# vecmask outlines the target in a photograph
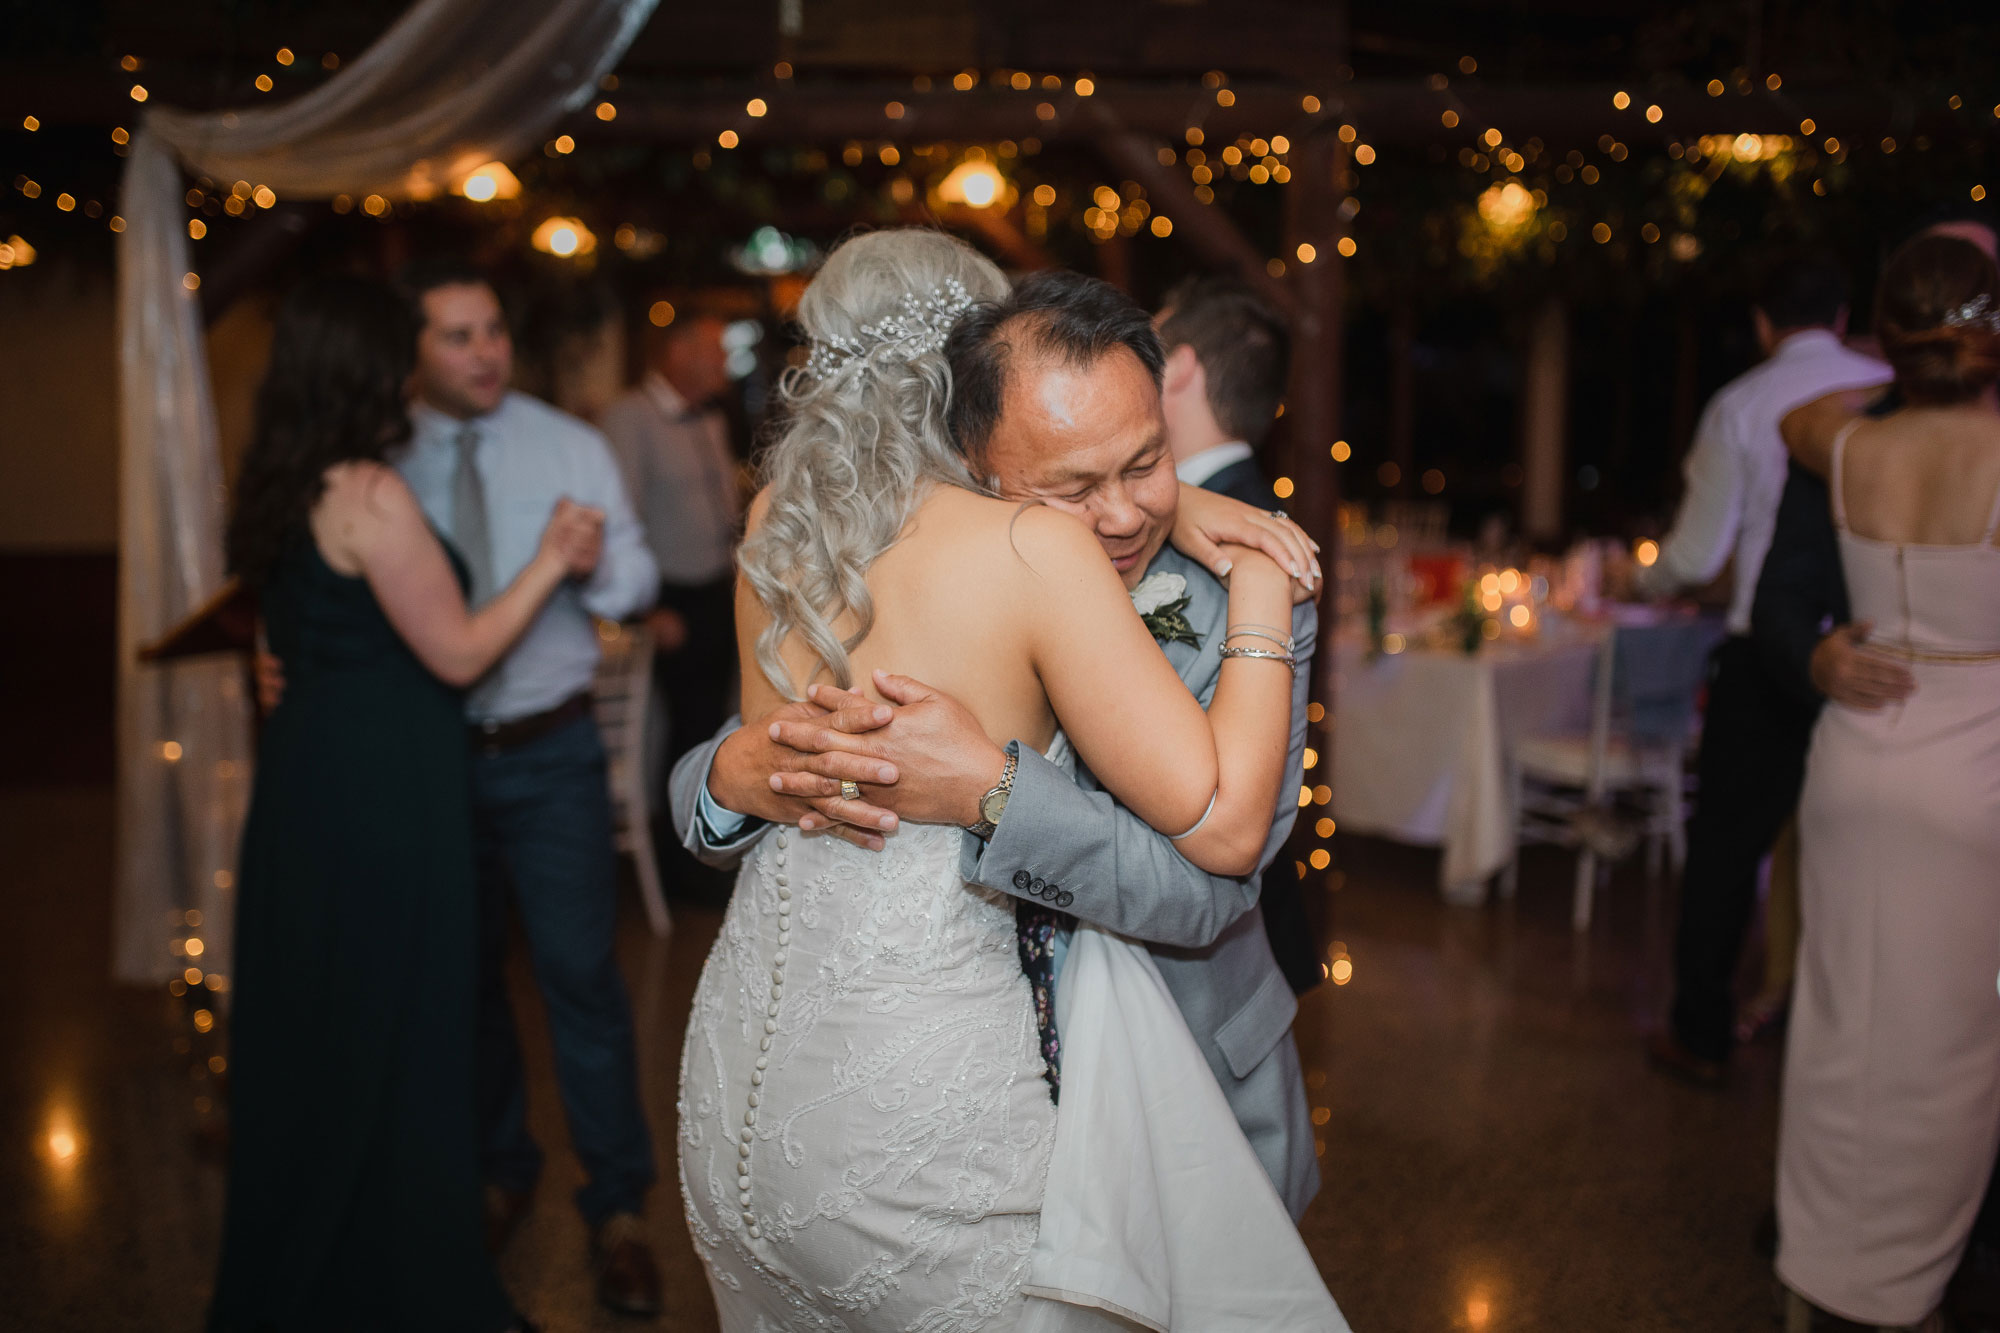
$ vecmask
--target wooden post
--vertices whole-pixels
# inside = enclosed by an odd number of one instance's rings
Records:
[[[1346,148],[1330,130],[1313,134],[1295,148],[1294,179],[1288,191],[1284,261],[1294,301],[1292,360],[1287,397],[1283,457],[1274,461],[1295,486],[1291,511],[1331,558],[1338,536],[1339,475],[1329,452],[1340,431],[1342,379],[1342,326],[1346,264],[1353,263],[1338,252],[1345,229],[1340,210]],[[1323,620],[1323,633],[1331,637],[1332,621]],[[1329,596],[1322,611],[1330,615],[1334,604]]]
[[[1559,298],[1550,297],[1531,316],[1523,384],[1521,446],[1524,475],[1522,521],[1523,534],[1531,541],[1555,541],[1562,536],[1567,460],[1567,404],[1569,369],[1569,321],[1567,307]]]
[[[1397,493],[1407,495],[1416,482],[1414,443],[1414,346],[1416,335],[1416,312],[1413,298],[1405,291],[1396,298],[1391,314],[1388,335],[1389,372],[1388,386],[1388,434],[1389,456],[1398,469]]]

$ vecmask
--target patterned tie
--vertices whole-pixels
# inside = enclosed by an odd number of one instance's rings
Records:
[[[488,513],[483,481],[476,465],[476,456],[480,435],[478,427],[467,424],[458,431],[454,440],[457,462],[453,480],[452,538],[468,567],[471,587],[467,605],[477,607],[490,598],[495,590]]]
[[[1046,1064],[1045,1078],[1050,1085],[1052,1102],[1060,1103],[1060,1042],[1053,1005],[1054,977],[1054,934],[1059,927],[1073,927],[1075,918],[1044,906],[1016,899],[1017,945],[1022,969],[1030,984],[1041,1048]]]

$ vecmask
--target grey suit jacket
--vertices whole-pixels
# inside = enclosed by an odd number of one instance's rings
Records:
[[[1013,742],[1019,765],[1007,811],[990,842],[966,835],[960,871],[969,882],[1049,905],[1149,945],[1165,982],[1260,1158],[1296,1218],[1318,1188],[1318,1173],[1299,1062],[1289,1032],[1298,1004],[1272,953],[1258,908],[1259,877],[1212,876],[1181,857],[1173,842],[1121,805],[1080,765],[1075,779],[1031,749]],[[1190,601],[1185,613],[1201,640],[1200,647],[1169,643],[1164,649],[1190,690],[1207,706],[1218,681],[1227,613],[1227,592],[1204,568],[1167,546],[1148,571],[1180,573],[1187,580]],[[725,844],[710,843],[694,815],[718,743],[740,724],[732,718],[714,740],[686,754],[676,766],[669,782],[676,832],[693,855],[727,869],[762,835],[760,822]],[[1295,609],[1292,630],[1298,654],[1288,766],[1261,863],[1268,864],[1286,841],[1297,815],[1317,614],[1309,602]]]

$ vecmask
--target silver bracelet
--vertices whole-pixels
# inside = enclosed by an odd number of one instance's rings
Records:
[[[1272,660],[1282,662],[1295,673],[1297,664],[1295,658],[1291,653],[1255,648],[1225,647],[1220,650],[1219,655],[1222,659],[1237,658]]]
[[[1265,639],[1278,644],[1286,653],[1295,652],[1295,641],[1289,636],[1280,636],[1267,632],[1261,628],[1237,627],[1229,630],[1225,635],[1225,642],[1236,637],[1253,637]]]

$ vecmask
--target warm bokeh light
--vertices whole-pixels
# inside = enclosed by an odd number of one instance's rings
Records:
[[[1518,181],[1506,181],[1489,186],[1478,198],[1477,207],[1482,220],[1495,231],[1510,233],[1517,231],[1532,219],[1538,207],[1535,195]]]
[[[676,316],[676,309],[669,301],[661,300],[653,303],[649,310],[649,320],[654,326],[663,328],[671,325]]]
[[[937,194],[942,201],[977,208],[990,207],[1003,196],[1006,182],[994,164],[978,159],[969,159],[958,164],[939,184]]]
[[[163,743],[160,748],[161,758],[168,763],[178,762],[183,757],[183,748],[179,742],[169,740]],[[195,286],[199,286],[197,281]]]
[[[19,235],[10,235],[4,243],[0,243],[0,271],[27,266],[34,263],[37,257],[37,250]]]
[[[531,243],[537,250],[563,258],[567,258],[590,254],[596,249],[596,239],[583,222],[575,218],[555,216],[545,219],[532,234]]]
[[[1641,539],[1634,548],[1634,559],[1641,567],[1650,567],[1656,563],[1659,557],[1659,548],[1658,543],[1650,539]]]
[[[752,98],[746,104],[745,110],[747,114],[754,118],[766,116],[768,109],[767,103],[761,98]]]
[[[507,200],[517,198],[521,192],[521,182],[504,163],[493,161],[476,167],[454,188],[454,192],[470,200],[483,203],[495,200]]]
[[[1316,870],[1324,870],[1330,865],[1330,855],[1324,848],[1313,850],[1308,859],[1311,867]]]
[[[1346,440],[1336,440],[1331,447],[1330,451],[1332,459],[1336,462],[1347,462],[1353,453],[1351,447]]]
[[[1383,652],[1388,655],[1397,655],[1404,651],[1406,645],[1406,641],[1403,635],[1394,632],[1383,635],[1382,646]]]
[[[1631,103],[1630,97],[1625,91],[1621,90],[1613,94],[1612,101],[1614,108],[1621,110],[1627,109]]]
[[[1295,485],[1290,477],[1279,477],[1273,483],[1273,493],[1280,499],[1288,498],[1294,493]]]
[[[1342,957],[1332,961],[1329,968],[1330,979],[1337,985],[1346,985],[1352,978],[1354,969],[1351,959]]]
[[[1529,607],[1524,604],[1516,604],[1508,614],[1509,621],[1517,628],[1525,628],[1529,623],[1532,614]]]
[[[1336,830],[1336,822],[1330,818],[1320,818],[1315,825],[1315,832],[1318,837],[1323,838],[1331,837]]]

